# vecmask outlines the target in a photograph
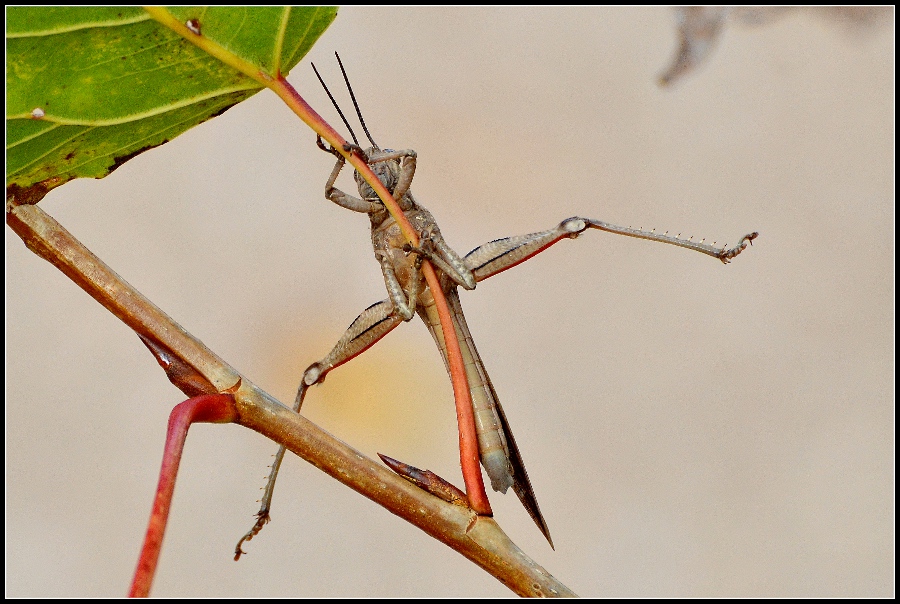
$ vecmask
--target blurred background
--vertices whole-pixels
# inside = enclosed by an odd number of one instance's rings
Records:
[[[580,596],[889,597],[894,593],[894,36],[891,13],[880,26],[860,28],[799,11],[759,28],[726,28],[708,62],[667,90],[655,84],[678,47],[670,9],[524,9],[346,8],[288,80],[337,128],[339,122],[307,63],[313,60],[349,112],[333,52],[339,50],[378,144],[419,152],[414,194],[436,217],[448,242],[462,254],[490,239],[542,230],[571,215],[730,242],[758,229],[757,244],[730,265],[684,250],[593,231],[461,294],[468,322],[509,418],[557,548],[552,552],[514,495],[491,495],[496,518],[516,543]],[[334,161],[315,147],[313,134],[270,93],[264,91],[225,114],[127,163],[105,180],[77,180],[49,194],[40,205],[132,284],[246,376],[283,401],[290,402],[305,366],[324,355],[360,311],[386,294],[369,242],[368,220],[325,201],[322,190]],[[6,230],[6,596],[123,596],[129,587],[155,488],[169,410],[183,399],[132,332]],[[153,596],[511,596],[504,586],[454,552],[295,457],[285,459],[270,524],[233,563],[234,543],[251,526],[274,443],[238,426],[197,425],[190,431]],[[426,327],[414,320],[312,390],[304,407],[309,418],[371,458],[379,451],[461,483],[451,386]],[[338,186],[354,190],[348,169]]]

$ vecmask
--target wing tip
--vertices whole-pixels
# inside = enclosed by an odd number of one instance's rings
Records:
[[[552,550],[556,550],[547,524],[541,512],[526,473],[525,486],[517,481],[514,485],[514,490],[528,513],[548,542]]]

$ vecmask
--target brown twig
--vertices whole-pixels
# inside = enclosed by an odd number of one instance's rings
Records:
[[[120,277],[30,199],[23,203],[14,196],[7,199],[7,223],[23,240],[28,248],[54,265],[139,335],[148,345],[175,385],[192,396],[207,390],[233,393],[237,410],[236,423],[250,428],[285,446],[305,460],[459,552],[522,596],[575,596],[571,591],[522,552],[505,534],[493,519],[476,515],[473,511],[444,501],[424,491],[343,443],[279,402],[247,380]]]

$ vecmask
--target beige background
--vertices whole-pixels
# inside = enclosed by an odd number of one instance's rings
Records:
[[[346,9],[309,56],[338,89],[334,49],[345,60],[374,135],[383,147],[413,147],[420,155],[414,191],[438,219],[447,240],[462,253],[492,238],[544,229],[573,214],[734,242],[749,229],[761,231],[757,246],[727,267],[701,254],[595,232],[558,247],[462,296],[469,323],[506,409],[558,549],[552,552],[513,495],[491,497],[498,520],[517,544],[582,596],[890,596],[894,590],[894,346],[893,25],[860,34],[808,14],[794,14],[761,29],[730,28],[707,66],[669,91],[656,88],[655,79],[670,60],[677,40],[668,9]],[[290,400],[304,367],[327,351],[358,312],[385,294],[369,245],[366,219],[326,202],[321,191],[333,161],[315,148],[313,136],[273,95],[265,92],[160,148],[138,157],[104,180],[74,182],[50,194],[41,205],[122,275],[238,369],[283,401]],[[137,338],[7,230],[6,593],[10,596],[120,596],[127,591],[151,502],[169,409],[185,397],[171,386]],[[273,444],[241,427],[200,425],[191,430],[154,594],[158,596],[509,596],[509,590],[455,553],[293,456],[286,462],[271,523],[236,564],[231,558],[235,541],[250,525]],[[460,483],[450,383],[424,326],[411,322],[331,377],[306,400],[309,418],[368,455],[384,452]],[[335,126],[337,121],[305,60],[289,79]]]

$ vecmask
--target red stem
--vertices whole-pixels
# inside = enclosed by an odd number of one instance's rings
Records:
[[[425,263],[422,269],[433,295],[440,319],[445,342],[456,407],[459,436],[460,462],[469,505],[475,512],[481,515],[492,516],[492,510],[485,489],[479,461],[480,457],[473,406],[465,367],[456,330],[451,317],[447,301],[440,288],[440,284],[432,265]]]
[[[230,394],[207,394],[191,398],[177,405],[170,414],[163,457],[156,494],[148,525],[147,531],[130,591],[128,597],[148,597],[157,565],[167,522],[182,452],[190,424],[197,422],[226,423],[235,421],[238,417],[234,397]]]

